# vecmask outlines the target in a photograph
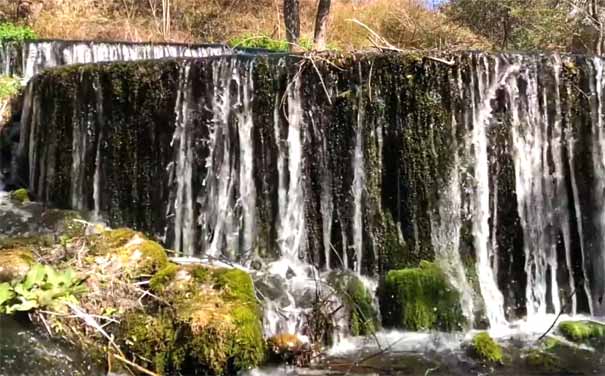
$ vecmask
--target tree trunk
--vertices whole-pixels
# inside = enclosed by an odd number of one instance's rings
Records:
[[[319,0],[316,18],[315,26],[314,41],[314,45],[316,50],[325,50],[326,46],[326,37],[331,4],[331,0]]]
[[[290,45],[289,48],[292,49],[293,45],[296,45],[300,36],[300,25],[299,4],[299,0],[284,0],[284,18],[286,30],[286,38]]]

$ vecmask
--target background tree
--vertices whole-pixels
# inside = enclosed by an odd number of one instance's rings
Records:
[[[299,0],[284,0],[284,5],[283,10],[286,33],[286,39],[290,45],[290,49],[292,49],[292,46],[296,46],[300,37],[300,9]]]
[[[314,41],[314,48],[317,50],[324,50],[326,46],[326,35],[327,33],[329,16],[331,4],[331,0],[319,0],[318,5],[315,24]]]

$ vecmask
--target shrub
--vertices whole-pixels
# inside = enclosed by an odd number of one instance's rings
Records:
[[[30,27],[17,25],[10,23],[0,23],[0,42],[9,41],[15,41],[19,42],[38,38],[36,34]]]

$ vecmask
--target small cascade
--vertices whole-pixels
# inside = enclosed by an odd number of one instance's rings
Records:
[[[473,193],[472,214],[474,243],[476,252],[477,261],[476,265],[480,288],[485,304],[486,315],[492,327],[505,324],[503,297],[497,286],[491,263],[493,249],[489,240],[490,233],[489,224],[490,217],[489,198],[489,185],[487,145],[488,140],[486,134],[488,123],[492,113],[491,103],[503,79],[507,78],[517,67],[511,66],[493,81],[489,82],[489,65],[488,58],[480,55],[476,67],[476,74],[471,76],[471,100],[473,104],[472,113],[472,152],[474,163],[474,173],[475,185]],[[475,94],[475,84],[477,89],[477,94]]]
[[[3,74],[8,75],[18,75],[23,77],[23,81],[27,82],[35,75],[48,68],[65,65],[105,62],[127,61],[160,59],[170,57],[180,57],[199,58],[203,57],[224,55],[234,52],[225,45],[199,45],[167,44],[104,42],[64,41],[49,41],[25,42],[21,44],[5,43],[0,46],[0,62]]]

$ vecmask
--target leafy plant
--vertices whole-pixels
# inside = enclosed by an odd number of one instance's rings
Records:
[[[281,39],[274,39],[269,36],[265,35],[244,34],[244,35],[233,38],[227,42],[232,47],[259,49],[264,49],[279,52],[288,52],[288,41]],[[299,41],[299,46],[304,50],[311,50],[313,45],[312,41],[308,38],[302,37]]]
[[[26,26],[22,26],[9,23],[0,23],[0,42],[9,41],[15,41],[19,42],[29,40],[37,39],[37,34],[30,28]]]
[[[41,308],[46,308],[54,310],[61,310],[64,302],[76,302],[76,295],[83,293],[86,289],[81,280],[71,268],[60,272],[50,266],[38,264],[34,264],[23,280],[14,284],[4,283],[0,284],[0,314],[4,313],[9,314],[16,312],[23,312]]]
[[[20,78],[16,77],[0,75],[0,100],[4,100],[14,96],[14,95],[18,93],[21,88]],[[23,192],[18,193],[22,195],[18,195],[14,198],[22,202],[25,201],[20,198],[24,198],[22,194]],[[26,197],[28,191],[24,190]]]

